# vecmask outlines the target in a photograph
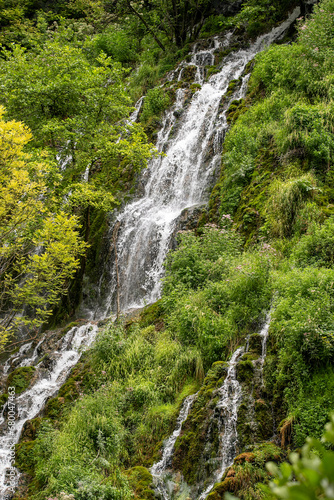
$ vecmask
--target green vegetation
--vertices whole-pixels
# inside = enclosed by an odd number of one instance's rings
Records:
[[[152,325],[141,329],[134,323],[126,332],[122,326],[111,326],[103,331],[90,354],[90,367],[94,374],[93,388],[87,379],[80,388],[80,396],[74,393],[75,402],[59,430],[57,419],[63,403],[67,400],[71,383],[75,388],[75,383],[68,381],[55,400],[46,407],[46,414],[49,418],[43,420],[48,432],[42,426],[34,445],[33,466],[35,479],[31,485],[31,492],[34,498],[43,498],[47,495],[56,495],[63,491],[81,498],[85,494],[93,494],[98,491],[101,498],[113,498],[113,494],[123,495],[123,498],[130,498],[129,483],[136,489],[148,489],[147,477],[141,477],[143,466],[151,464],[161,446],[161,440],[171,432],[183,398],[195,391],[203,376],[201,357],[197,349],[182,346],[167,332],[158,333]],[[27,452],[18,447],[18,456]],[[54,428],[50,418],[54,420]],[[57,399],[60,404],[57,408]]]
[[[34,367],[20,367],[11,372],[7,379],[7,387],[15,387],[15,394],[19,394],[27,389],[33,376],[35,369]]]
[[[162,300],[144,309],[138,318],[101,327],[96,343],[79,363],[57,395],[47,402],[43,415],[29,422],[17,447],[16,465],[31,478],[24,497],[34,500],[154,499],[150,466],[161,457],[162,442],[172,432],[184,397],[199,392],[176,444],[173,465],[191,486],[206,478],[200,464],[203,453],[214,459],[219,449],[219,429],[210,424],[217,400],[216,390],[223,384],[230,354],[248,338],[249,348],[237,365],[237,375],[245,397],[238,410],[239,454],[207,498],[220,500],[232,493],[242,499],[329,499],[333,488],[333,422],[328,428],[324,447],[318,440],[334,406],[334,289],[333,252],[334,230],[333,123],[334,0],[322,0],[310,18],[298,20],[298,38],[288,45],[275,45],[256,57],[246,98],[231,102],[226,116],[231,127],[225,139],[221,177],[211,195],[208,217],[204,213],[196,231],[181,231],[177,249],[167,255]],[[4,0],[0,18],[2,51],[0,79],[2,112],[0,127],[0,297],[3,343],[18,324],[37,328],[47,321],[70,286],[77,287],[74,308],[78,304],[83,270],[92,275],[106,227],[107,214],[130,193],[137,175],[154,151],[146,138],[154,139],[163,112],[173,102],[177,85],[186,87],[190,97],[199,87],[193,83],[194,67],[187,66],[182,83],[162,82],[162,77],[189,52],[189,43],[198,36],[233,27],[241,47],[280,21],[295,3],[288,1],[247,0],[234,16],[216,15],[208,2],[116,2],[81,0],[48,2]],[[262,386],[258,384],[261,343],[259,331],[270,309],[271,319]],[[7,386],[14,385],[17,393],[26,390],[35,372],[30,368],[18,368],[9,375]],[[127,124],[135,99],[146,94],[137,125]],[[291,465],[276,466],[294,450],[302,448],[299,455],[290,455]],[[229,97],[241,82],[232,80],[227,92]],[[65,317],[61,305],[56,319]],[[2,406],[8,397],[4,393],[0,400]],[[16,315],[29,305],[24,316]],[[271,442],[275,425],[276,443]],[[264,469],[268,460],[276,463]]]
[[[66,212],[56,202],[55,197],[59,176],[55,167],[49,160],[44,151],[26,153],[24,148],[32,136],[28,128],[21,123],[13,121],[9,122],[3,119],[3,108],[0,108],[0,142],[1,162],[0,185],[1,200],[0,205],[0,310],[1,314],[0,327],[0,348],[4,345],[9,337],[19,326],[38,327],[49,317],[54,306],[66,290],[69,280],[73,277],[80,263],[79,258],[84,252],[86,245],[79,237],[79,218]],[[22,309],[25,305],[26,309],[22,315]]]
[[[334,462],[334,452],[327,449],[334,445],[334,418],[332,414],[331,421],[325,427],[326,431],[322,439],[323,444],[319,440],[308,438],[307,443],[304,445],[300,454],[296,453],[290,454],[290,459],[291,465],[286,463],[282,464],[279,469],[274,463],[269,463],[267,466],[269,472],[278,478],[270,483],[270,487],[265,490],[268,494],[268,498],[292,500],[298,498],[308,500],[320,498],[328,498],[332,495],[334,472],[333,468]]]
[[[270,479],[270,473],[265,470],[265,464],[270,460],[273,465],[282,461],[283,454],[281,449],[271,443],[264,443],[264,444],[252,446],[250,451],[241,454],[236,457],[232,466],[227,471],[223,478],[222,482],[216,484],[212,491],[207,498],[209,500],[219,500],[225,497],[226,499],[236,498],[229,495],[225,495],[226,492],[238,492],[240,500],[259,500],[263,498],[262,492],[257,483],[266,482]]]

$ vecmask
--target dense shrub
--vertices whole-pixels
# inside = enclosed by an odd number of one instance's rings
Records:
[[[154,88],[149,90],[144,100],[143,110],[140,117],[140,120],[145,123],[151,118],[155,116],[159,116],[162,112],[166,110],[170,102],[169,98],[163,89],[159,87]]]
[[[331,217],[325,221],[322,225],[314,224],[310,227],[307,233],[300,240],[294,248],[292,254],[292,259],[300,266],[332,267],[334,263],[334,219]]]

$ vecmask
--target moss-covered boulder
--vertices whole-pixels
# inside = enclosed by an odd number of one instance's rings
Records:
[[[130,487],[133,491],[135,497],[144,500],[155,500],[155,495],[153,490],[151,487],[153,479],[151,474],[147,468],[139,466],[137,466],[125,471],[128,478]]]
[[[267,440],[272,438],[274,431],[273,427],[273,423],[272,408],[267,402],[262,399],[255,400],[255,418],[258,424],[258,438],[262,440]]]
[[[35,367],[19,367],[9,374],[7,381],[7,387],[15,387],[15,394],[19,394],[25,391],[29,387],[30,383],[35,371]]]
[[[228,368],[228,363],[220,361],[213,364],[206,377],[191,410],[187,419],[183,425],[183,429],[175,444],[175,450],[172,464],[174,469],[180,471],[189,485],[192,485],[209,477],[215,467],[211,459],[217,456],[219,448],[219,431],[216,420],[212,419],[219,396],[216,391],[222,386],[226,376]]]
[[[197,70],[197,66],[193,65],[189,65],[185,67],[182,72],[181,79],[183,81],[189,83],[193,82],[195,79]]]
[[[211,493],[208,495],[207,500],[220,500],[224,499],[226,491],[227,492],[234,492],[235,490],[235,478],[233,477],[228,477],[223,481],[215,485]]]
[[[249,340],[249,351],[250,351],[257,354],[259,357],[262,353],[262,347],[263,337],[257,333],[253,333],[255,334],[250,335]]]
[[[37,417],[33,419],[26,421],[23,427],[21,435],[20,440],[34,440],[38,431],[42,421],[42,417]]]
[[[237,365],[237,378],[239,382],[244,382],[248,384],[252,381],[254,374],[254,368],[253,363],[249,360],[241,360]]]
[[[267,483],[271,476],[266,469],[266,461],[273,461],[277,463],[283,460],[284,455],[280,449],[272,443],[265,442],[251,447],[251,451],[242,453],[236,457],[231,467],[227,470],[222,478],[221,482],[215,484],[214,488],[208,496],[206,500],[223,500],[226,493],[231,493],[241,499],[259,498],[263,498],[257,483]]]

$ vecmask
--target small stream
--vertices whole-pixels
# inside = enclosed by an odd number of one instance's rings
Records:
[[[9,479],[11,455],[14,446],[19,440],[25,422],[36,417],[43,408],[46,402],[50,397],[54,396],[66,380],[70,371],[80,358],[82,351],[90,346],[95,338],[98,328],[95,324],[88,323],[80,327],[74,327],[58,342],[57,349],[50,355],[47,364],[41,361],[35,365],[35,381],[32,386],[21,394],[15,396],[12,402],[7,402],[4,406],[0,418],[0,430],[4,431],[0,437],[0,492],[6,497]],[[30,358],[23,357],[32,345],[30,343],[22,347],[12,360],[23,358],[22,361],[18,366],[33,366],[37,360],[39,347],[44,339],[42,339],[35,348]],[[13,425],[9,426],[8,415],[11,411],[16,417],[12,419]],[[18,471],[14,470],[13,475],[13,484],[17,485]],[[4,370],[8,370],[7,366],[5,365]]]

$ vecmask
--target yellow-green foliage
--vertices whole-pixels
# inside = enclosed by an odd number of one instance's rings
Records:
[[[54,166],[48,160],[45,153],[27,154],[24,148],[31,139],[31,132],[22,123],[13,121],[9,122],[3,119],[4,109],[0,107],[0,276],[0,309],[2,316],[0,324],[0,347],[5,343],[9,335],[19,325],[38,326],[46,320],[51,313],[54,306],[66,290],[69,281],[74,275],[80,263],[79,257],[83,254],[86,246],[79,238],[77,217],[69,215],[58,209],[55,203],[53,190],[58,179]],[[34,313],[30,316],[22,315],[15,317],[16,313],[21,312],[23,305],[29,306]]]

